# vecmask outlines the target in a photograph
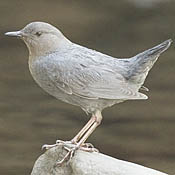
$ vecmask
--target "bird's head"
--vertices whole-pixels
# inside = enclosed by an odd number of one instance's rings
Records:
[[[13,36],[21,38],[26,44],[29,50],[30,55],[37,56],[43,55],[48,53],[51,52],[59,50],[59,48],[64,48],[70,44],[71,42],[55,27],[47,23],[43,22],[33,22],[27,25],[21,30],[13,32],[8,32],[4,34],[8,36]]]

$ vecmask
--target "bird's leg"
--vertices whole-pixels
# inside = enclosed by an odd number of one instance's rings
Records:
[[[93,118],[95,118],[95,121],[83,136],[80,140],[77,145],[77,147],[81,147],[85,142],[88,138],[93,132],[97,127],[98,126],[100,125],[102,118],[101,112],[100,111],[96,111],[95,115],[93,115]]]
[[[88,138],[93,132],[96,128],[96,127],[100,125],[102,118],[101,112],[99,111],[98,111],[95,113],[96,114],[91,117],[92,121],[94,121],[86,130],[82,135],[82,137],[74,148],[70,149],[66,149],[66,146],[65,149],[69,152],[66,155],[61,161],[57,162],[57,165],[61,166],[66,160],[70,161],[74,154],[77,149],[80,149],[86,151],[99,151],[94,148],[90,148],[84,147],[86,148],[82,147],[82,146]]]
[[[72,143],[77,144],[77,143],[80,139],[85,133],[92,125],[95,121],[96,120],[94,115],[92,115],[92,116],[88,122],[86,124],[79,132],[71,141]]]

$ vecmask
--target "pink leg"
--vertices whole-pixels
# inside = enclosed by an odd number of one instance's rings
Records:
[[[86,132],[93,124],[95,121],[96,120],[94,115],[92,115],[92,116],[88,122],[86,124],[79,132],[71,141],[73,143],[77,143],[80,139]]]
[[[96,120],[94,122],[83,136],[78,143],[78,145],[76,146],[80,147],[83,146],[81,145],[85,143],[85,142],[88,138],[93,132],[97,127],[98,126],[100,125],[102,118],[101,112],[99,111],[97,111],[94,116],[91,116]]]

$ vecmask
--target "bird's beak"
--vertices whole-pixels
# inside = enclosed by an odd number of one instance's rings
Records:
[[[16,31],[12,32],[6,32],[5,35],[8,36],[18,37],[22,37],[22,32],[20,31]]]

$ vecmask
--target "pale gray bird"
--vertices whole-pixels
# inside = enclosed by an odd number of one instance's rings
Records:
[[[26,44],[29,51],[29,69],[34,79],[46,92],[60,100],[80,107],[87,113],[93,114],[89,121],[82,129],[71,141],[76,144],[79,149],[82,146],[89,136],[101,122],[102,118],[101,111],[105,108],[124,101],[127,100],[137,100],[147,99],[147,96],[139,92],[140,89],[149,90],[143,86],[145,79],[153,65],[161,53],[168,49],[172,41],[171,39],[164,42],[131,58],[118,59],[76,44],[67,39],[57,28],[47,23],[41,22],[32,22],[22,29],[22,30],[14,32],[8,32],[4,35],[20,37]]]

